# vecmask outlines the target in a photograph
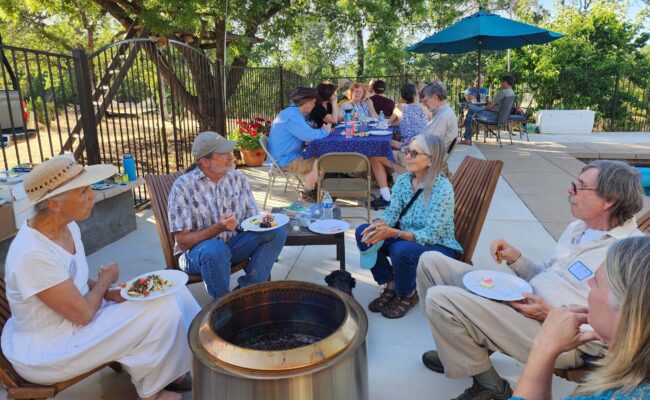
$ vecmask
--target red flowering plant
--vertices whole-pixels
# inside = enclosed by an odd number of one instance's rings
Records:
[[[235,139],[239,142],[238,147],[246,150],[253,151],[261,149],[260,138],[261,135],[268,135],[271,127],[271,121],[267,120],[264,118],[256,117],[253,121],[239,120],[236,121],[236,127],[233,133]]]

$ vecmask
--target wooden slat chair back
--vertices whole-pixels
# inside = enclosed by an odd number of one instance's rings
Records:
[[[463,248],[464,252],[459,260],[472,265],[472,257],[486,217],[504,162],[500,160],[488,161],[466,156],[453,176],[451,180],[454,190],[455,201],[454,212],[455,235],[457,240]]]
[[[31,399],[35,400],[46,399],[55,397],[58,393],[98,371],[106,367],[110,367],[118,372],[122,370],[121,365],[117,362],[101,365],[94,369],[69,380],[51,385],[42,385],[31,383],[25,380],[18,374],[0,349],[0,382],[7,390],[7,399]],[[11,314],[6,295],[6,288],[4,279],[0,279],[0,334]]]
[[[149,174],[145,176],[145,181],[151,197],[151,206],[156,221],[156,225],[166,264],[166,269],[179,269],[177,257],[174,254],[174,246],[175,242],[173,236],[170,231],[170,226],[168,218],[168,197],[174,182],[178,177],[182,175],[182,171],[164,175],[159,175]],[[203,280],[201,274],[188,274],[189,277],[188,284],[199,282]],[[246,266],[247,261],[231,266],[231,273],[237,272]]]
[[[319,157],[317,167],[319,174],[318,189],[319,187],[318,200],[320,202],[325,191],[329,192],[331,196],[343,198],[364,198],[366,202],[365,206],[367,210],[367,220],[370,224],[371,171],[370,163],[367,157],[359,153],[349,152],[343,152],[341,153],[327,153]],[[325,173],[349,173],[365,175],[365,177],[353,178],[322,178]]]
[[[575,382],[579,382],[583,381],[586,376],[595,369],[595,365],[590,363],[574,369],[554,369],[554,374],[557,376],[567,380]],[[637,219],[638,229],[643,232],[647,235],[650,235],[650,210],[643,215]]]

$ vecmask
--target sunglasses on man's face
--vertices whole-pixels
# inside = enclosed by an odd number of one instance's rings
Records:
[[[403,147],[401,150],[402,154],[403,154],[412,158],[416,158],[419,155],[423,155],[428,157],[432,157],[428,155],[409,148],[407,147]]]

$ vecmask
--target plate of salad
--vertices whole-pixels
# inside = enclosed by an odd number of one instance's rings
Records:
[[[134,278],[122,285],[120,294],[125,300],[140,301],[147,301],[152,300],[169,295],[184,287],[188,280],[188,276],[184,271],[169,269],[157,271],[146,273]]]

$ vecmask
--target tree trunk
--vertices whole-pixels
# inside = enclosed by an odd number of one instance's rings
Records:
[[[363,30],[360,26],[356,31],[356,39],[357,61],[357,68],[356,73],[357,79],[361,78],[364,74],[365,54],[365,48],[363,38]]]

